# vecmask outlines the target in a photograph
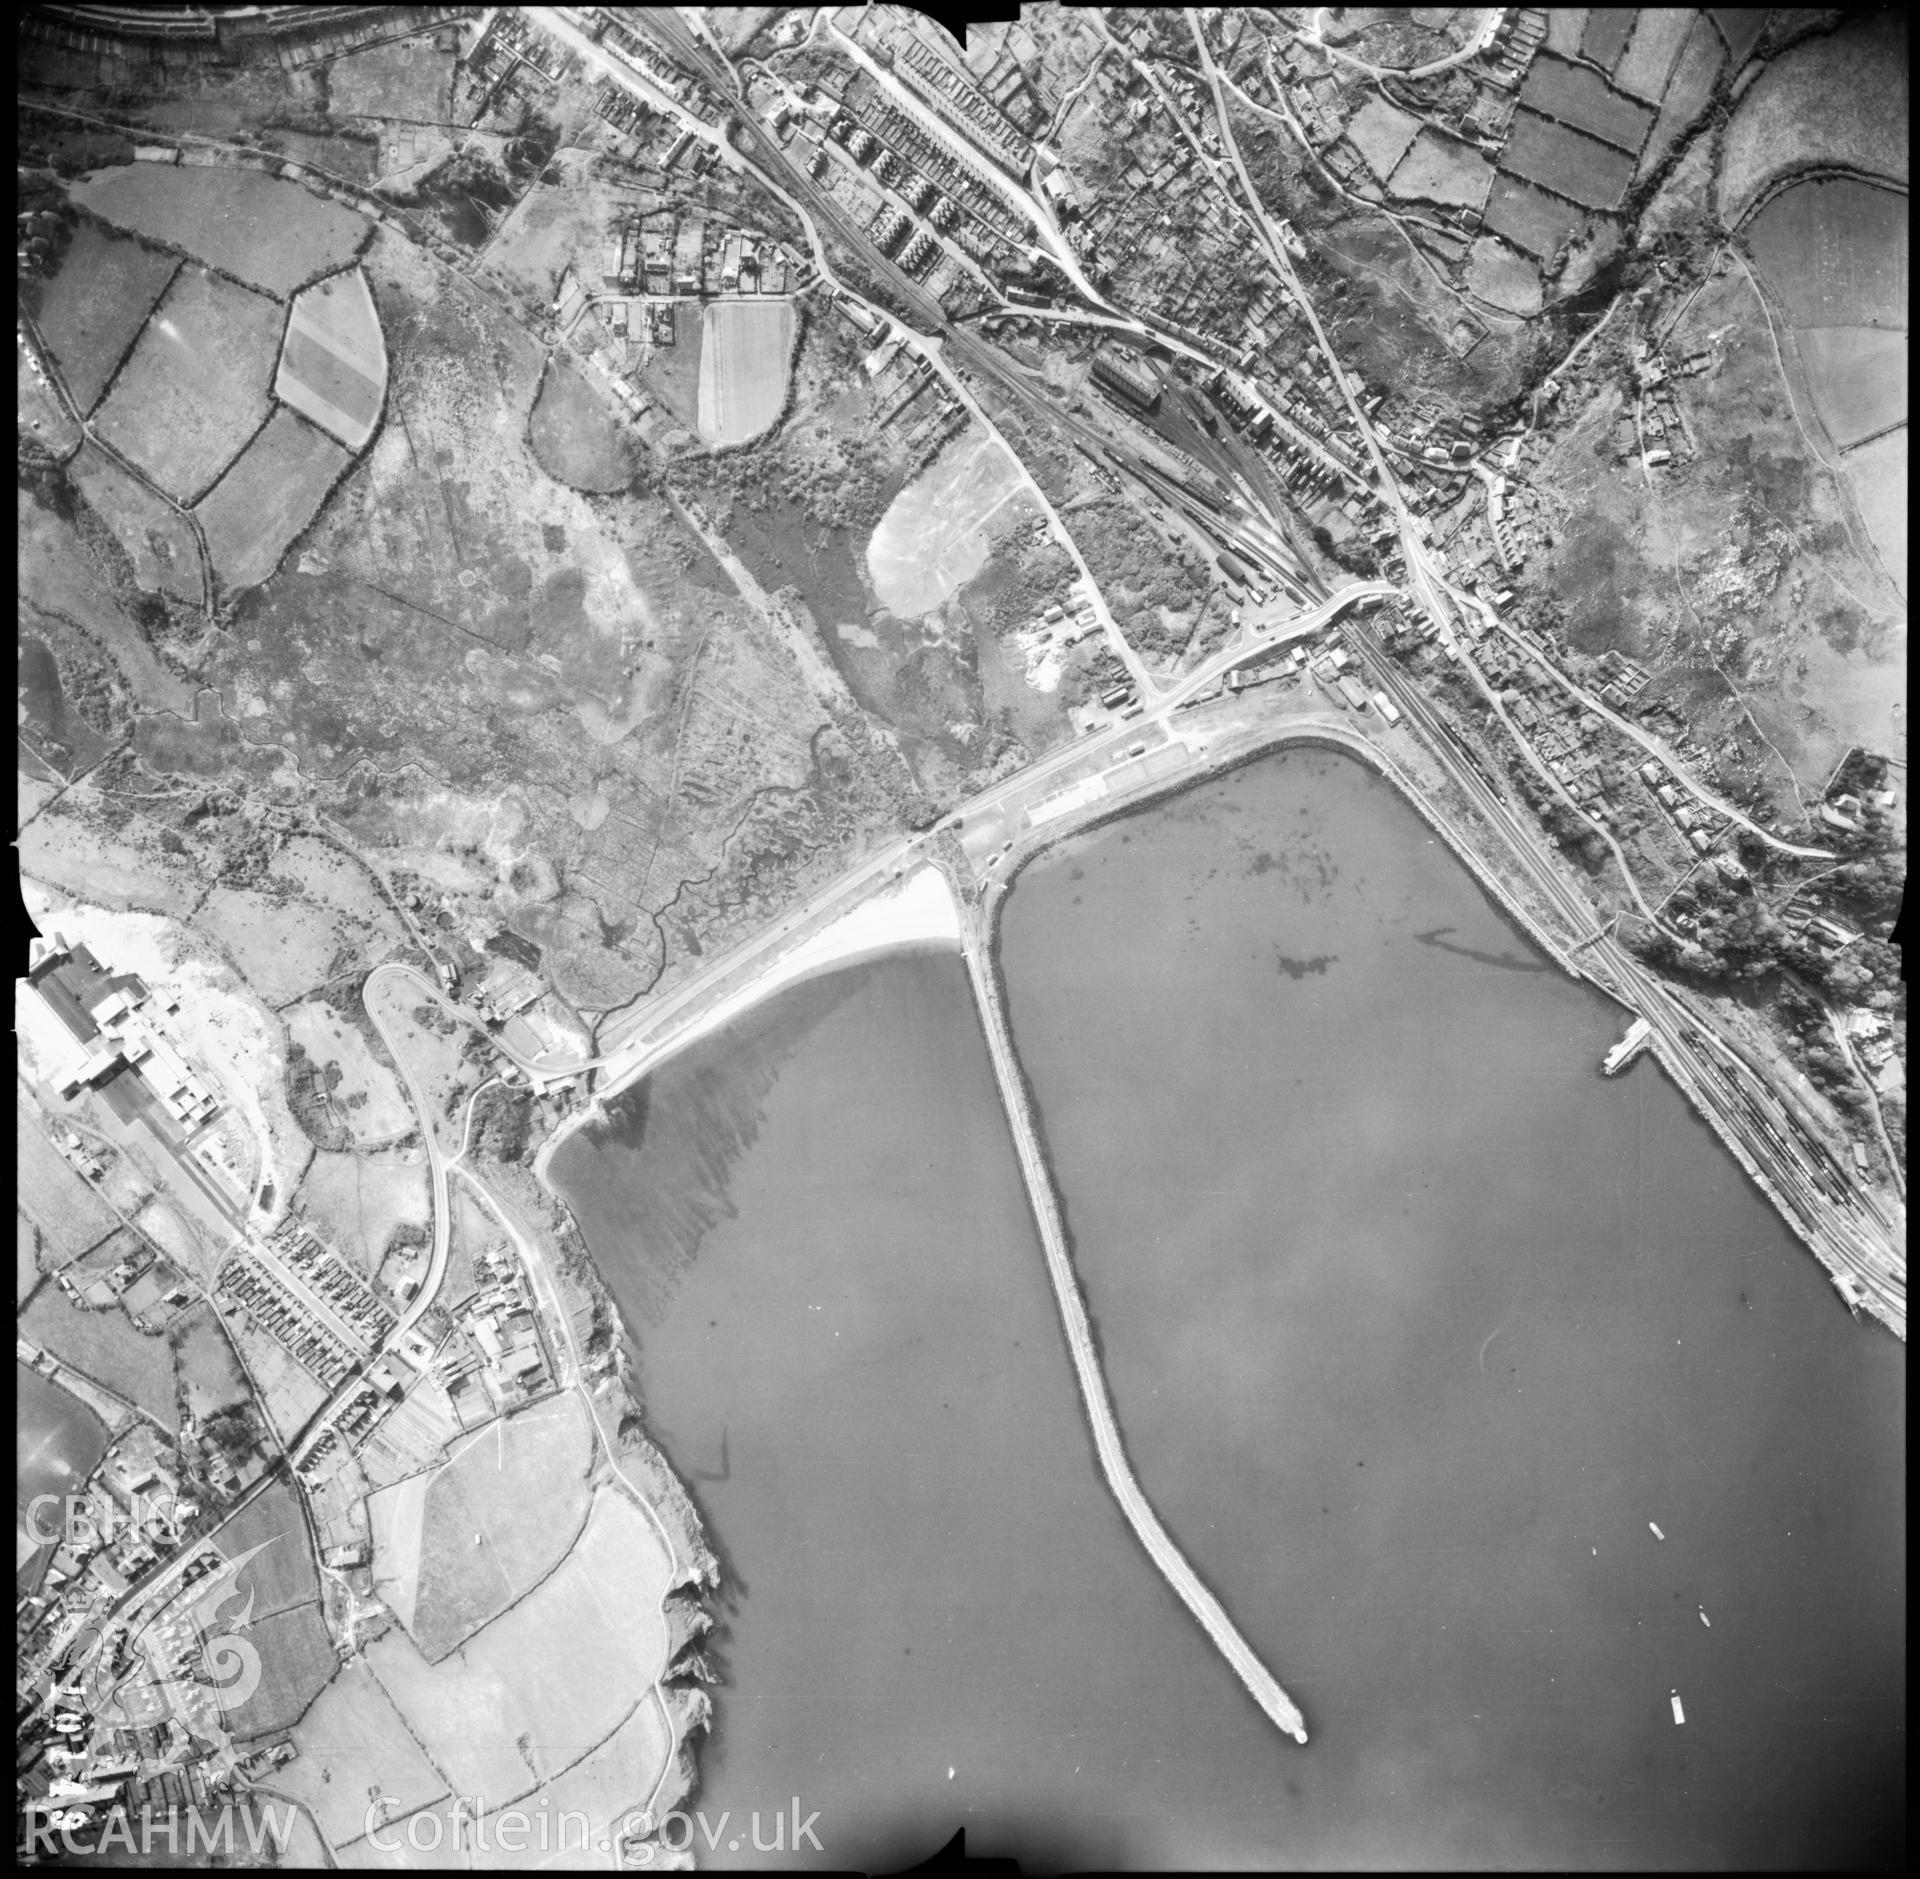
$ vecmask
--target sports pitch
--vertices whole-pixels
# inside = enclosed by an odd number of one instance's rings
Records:
[[[705,310],[699,385],[698,428],[703,441],[714,446],[738,445],[760,436],[777,420],[785,401],[795,328],[792,304],[785,300],[742,299],[711,303]]]

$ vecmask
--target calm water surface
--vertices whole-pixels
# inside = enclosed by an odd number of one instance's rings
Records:
[[[1101,1487],[961,967],[951,957],[906,957],[800,988],[658,1075],[598,1142],[576,1137],[555,1170],[637,1335],[649,1415],[702,1504],[731,1574],[716,1741],[703,1751],[700,1806],[727,1836],[800,1794],[833,1864],[917,1858],[965,1824],[970,1853],[1014,1853],[1031,1869],[1102,1864],[1709,1865],[1895,1863],[1904,1833],[1904,1360],[1894,1340],[1858,1325],[1650,1063],[1613,1082],[1594,1072],[1620,1014],[1543,965],[1399,799],[1346,758],[1299,752],[1267,761],[1057,851],[1021,878],[1002,932],[1015,1035],[1039,1101],[1118,1411],[1141,1479],[1177,1537],[1310,1718],[1306,1751],[1274,1733],[1146,1562]]]
[[[107,1446],[107,1428],[85,1404],[27,1365],[16,1362],[17,1449],[16,1453],[17,1589],[23,1592],[37,1587],[55,1548],[30,1546],[24,1523],[27,1507],[41,1494],[65,1496],[76,1491],[98,1464]],[[42,1528],[58,1527],[62,1513],[41,1510],[39,1523]]]

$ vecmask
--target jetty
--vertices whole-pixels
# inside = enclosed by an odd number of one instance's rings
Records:
[[[964,951],[1003,1104],[1011,1130],[1085,1410],[1107,1485],[1144,1549],[1271,1720],[1303,1746],[1308,1738],[1303,1714],[1258,1657],[1166,1531],[1131,1471],[1096,1353],[1090,1321],[1070,1259],[1063,1222],[1013,1049],[987,944],[978,930],[969,933]],[[991,933],[991,913],[975,919]]]
[[[1622,1037],[1608,1052],[1602,1062],[1602,1074],[1612,1077],[1630,1065],[1650,1044],[1653,1034],[1650,1022],[1643,1017],[1635,1020]]]

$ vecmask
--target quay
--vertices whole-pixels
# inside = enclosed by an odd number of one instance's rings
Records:
[[[1014,1053],[989,952],[994,914],[990,906],[970,914],[963,948],[991,1058],[1025,1182],[1086,1413],[1108,1487],[1145,1550],[1270,1719],[1302,1746],[1308,1741],[1304,1715],[1263,1664],[1165,1530],[1132,1473],[1095,1352],[1090,1322],[1072,1266],[1062,1219]]]

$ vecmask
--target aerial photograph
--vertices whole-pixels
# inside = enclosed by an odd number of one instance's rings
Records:
[[[16,1862],[37,1867],[870,1872],[1906,1870],[1906,1008],[1909,40],[1905,9],[565,6],[127,4],[17,12]]]

